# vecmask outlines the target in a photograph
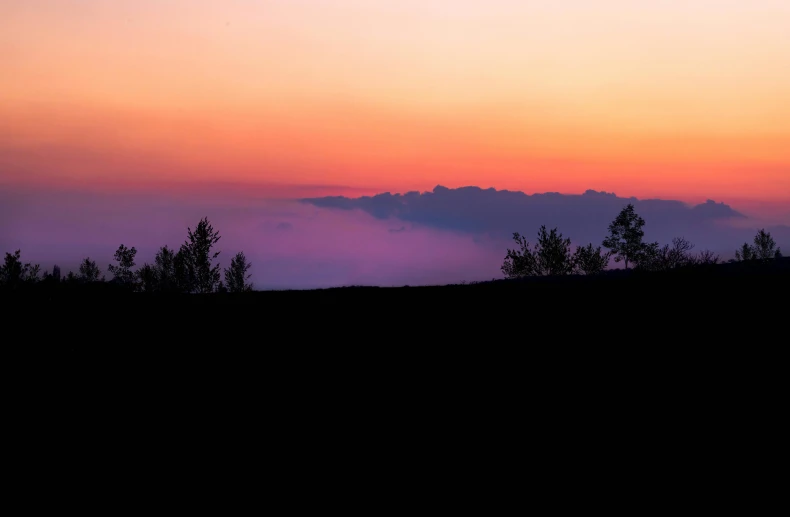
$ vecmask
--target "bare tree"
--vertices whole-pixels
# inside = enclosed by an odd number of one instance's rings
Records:
[[[695,246],[683,237],[677,237],[672,239],[672,244],[659,248],[655,255],[652,269],[657,270],[662,270],[673,269],[684,266],[691,265],[695,262],[694,257],[689,253]]]
[[[718,264],[720,260],[719,254],[716,254],[709,250],[702,250],[696,257],[694,262],[698,265],[711,265]]]

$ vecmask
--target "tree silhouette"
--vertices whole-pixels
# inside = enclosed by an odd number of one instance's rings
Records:
[[[760,229],[754,239],[753,249],[755,258],[763,261],[775,258],[781,257],[781,253],[770,233],[765,231],[764,229]]]
[[[28,263],[29,264],[25,264],[26,269],[27,268],[25,277],[24,279],[26,283],[36,283],[40,280],[39,276],[40,272],[40,265],[38,264],[32,265]]]
[[[22,264],[21,259],[21,250],[16,250],[13,254],[6,252],[3,265],[0,268],[0,284],[10,287],[16,287],[23,282],[27,273],[27,265]]]
[[[594,275],[603,272],[607,267],[612,252],[603,252],[600,246],[594,249],[591,243],[586,246],[578,246],[572,258],[573,269],[576,274]]]
[[[160,289],[160,285],[158,275],[155,267],[147,263],[144,263],[137,272],[137,276],[139,280],[139,286],[141,291],[149,293],[159,291]]]
[[[191,293],[195,291],[195,283],[194,278],[190,270],[188,251],[184,245],[182,245],[178,252],[176,252],[173,258],[174,286],[175,291],[183,293]]]
[[[16,288],[24,284],[31,284],[39,281],[40,269],[40,264],[22,263],[21,258],[21,250],[17,249],[13,254],[6,252],[3,264],[0,268],[0,285],[12,288]]]
[[[694,248],[694,244],[682,237],[677,237],[672,240],[672,245],[666,245],[658,250],[654,257],[654,261],[651,268],[655,270],[666,270],[694,264],[696,259],[689,252]]]
[[[167,292],[172,292],[178,290],[178,285],[176,271],[176,252],[164,245],[157,253],[152,268],[153,270],[151,274],[156,283],[156,290]]]
[[[134,247],[126,248],[122,243],[116,251],[114,255],[114,260],[119,264],[115,265],[111,264],[108,267],[109,272],[113,275],[115,280],[122,284],[130,286],[134,285],[135,275],[132,269],[135,265],[135,256],[137,251]]]
[[[518,245],[518,249],[508,249],[501,270],[505,277],[512,279],[535,275],[536,267],[536,260],[534,255],[527,240],[517,232],[512,235],[514,240]]]
[[[520,247],[514,250],[508,249],[504,262],[500,269],[507,278],[516,278],[528,276],[546,276],[571,274],[573,268],[573,264],[570,246],[570,239],[563,239],[556,227],[548,232],[544,224],[539,230],[538,238],[533,250],[525,239],[518,233],[514,233],[513,238]]]
[[[616,262],[624,261],[625,269],[629,269],[629,263],[641,263],[645,265],[650,263],[654,257],[658,247],[657,243],[648,245],[644,244],[642,240],[644,236],[643,228],[645,224],[644,219],[636,213],[633,204],[628,203],[608,227],[609,234],[603,241],[603,247],[608,248],[612,253]]]
[[[720,260],[719,254],[716,254],[709,250],[702,250],[697,256],[695,260],[695,264],[700,265],[709,265],[718,264]]]
[[[220,236],[213,228],[205,216],[198,224],[194,232],[188,227],[188,240],[182,245],[181,249],[188,274],[191,290],[201,294],[215,292],[220,281],[220,264],[212,265],[212,261],[218,257],[220,252],[211,252],[214,245],[220,240]]]
[[[748,243],[744,243],[741,248],[735,251],[735,257],[737,261],[750,261],[756,259],[756,253],[752,246],[751,247]]]
[[[231,260],[230,267],[224,270],[225,286],[229,292],[234,293],[252,291],[253,287],[251,283],[246,282],[252,276],[246,272],[251,268],[251,264],[247,260],[243,252],[238,252]]]
[[[53,266],[53,268],[51,276],[54,282],[59,283],[61,280],[61,269],[57,264]]]
[[[96,282],[105,280],[104,279],[95,261],[90,260],[87,256],[81,263],[79,267],[79,274],[76,278],[80,281],[86,283]],[[73,273],[69,273],[73,276]]]
[[[561,233],[555,228],[547,232],[545,225],[539,229],[537,242],[535,247],[536,271],[538,275],[550,276],[571,274],[573,266],[571,251],[571,243],[569,238],[563,239]]]

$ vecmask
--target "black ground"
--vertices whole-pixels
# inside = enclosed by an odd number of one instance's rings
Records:
[[[304,465],[330,479],[352,450],[358,468],[404,468],[427,480],[432,457],[447,470],[494,462],[507,478],[540,457],[544,475],[567,475],[568,464],[592,480],[616,457],[623,475],[642,467],[658,473],[660,464],[696,486],[694,461],[722,472],[743,459],[735,450],[768,456],[782,419],[788,367],[790,268],[786,261],[769,268],[734,265],[658,274],[611,274],[595,278],[536,279],[438,287],[357,288],[199,296],[161,296],[122,292],[105,285],[76,289],[44,289],[0,294],[6,396],[16,431],[75,454],[86,448],[129,453],[129,462],[156,451],[155,462],[171,456],[197,469],[215,459],[278,458],[280,475],[297,475]]]

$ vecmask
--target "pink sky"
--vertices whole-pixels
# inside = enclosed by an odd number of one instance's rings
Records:
[[[439,184],[578,193],[591,188],[627,195],[672,197],[678,199],[786,203],[790,198],[790,43],[790,4],[784,1],[542,1],[292,0],[240,1],[22,0],[3,3],[0,21],[3,86],[0,96],[0,180],[28,183],[76,182],[95,179],[115,181],[222,180],[272,184],[340,185],[375,190],[425,190]]]
[[[710,198],[771,224],[790,223],[790,2],[783,0],[734,1],[726,0],[564,0],[560,2],[529,0],[112,0],[9,0],[0,9],[0,189],[46,193],[59,188],[96,194],[71,205],[68,220],[99,224],[88,217],[119,196],[158,192],[173,202],[184,188],[217,193],[217,184],[227,183],[228,204],[242,191],[258,193],[270,200],[332,195],[346,196],[472,185],[533,192],[581,193],[590,188],[641,198],[657,197],[700,203]],[[23,242],[42,255],[63,208],[49,209],[31,196],[0,210],[0,242],[18,242],[20,213],[40,221],[26,225],[44,232]],[[311,251],[315,257],[344,238],[374,238],[339,215],[321,212],[337,232],[325,228],[318,234],[335,236]],[[108,235],[139,224],[117,214],[102,223]],[[241,245],[245,218],[238,216],[225,241]],[[431,269],[416,253],[396,262]],[[288,242],[289,236],[261,233],[262,237]],[[184,211],[173,228],[191,220]],[[381,223],[365,219],[374,234]],[[373,265],[356,264],[359,275]],[[452,244],[466,250],[466,237]],[[424,234],[428,244],[439,234]]]

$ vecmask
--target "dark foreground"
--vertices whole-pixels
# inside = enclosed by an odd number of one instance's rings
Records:
[[[667,351],[676,347],[721,349],[725,346],[779,346],[787,336],[790,286],[790,258],[771,266],[727,264],[698,269],[644,274],[616,271],[597,277],[532,278],[521,281],[496,281],[465,285],[390,288],[358,287],[304,291],[261,291],[242,294],[180,295],[129,293],[110,284],[33,289],[27,292],[0,292],[0,301],[5,319],[21,332],[18,338],[34,347],[64,353],[111,353],[122,350],[159,354],[181,349],[223,354],[315,353],[341,353],[352,348],[364,354],[400,354],[410,350],[431,354],[446,351],[543,351],[576,350]]]
[[[663,465],[682,478],[690,461],[725,472],[742,459],[736,453],[743,445],[753,457],[770,457],[786,394],[790,268],[736,268],[725,266],[691,272],[498,282],[446,287],[362,288],[199,296],[160,296],[121,292],[107,285],[1,295],[7,400],[18,405],[13,424],[43,444],[62,436],[61,450],[84,450],[109,441],[112,448],[138,458],[153,454],[152,466],[171,456],[192,469],[221,458],[284,457],[278,468],[287,480],[305,465],[326,479],[337,475],[329,466],[348,464],[350,455],[382,468],[402,464],[417,476],[432,461],[459,472],[475,463],[537,464],[548,480],[567,473],[567,464],[590,480],[599,477],[598,467],[617,464],[623,473]]]

